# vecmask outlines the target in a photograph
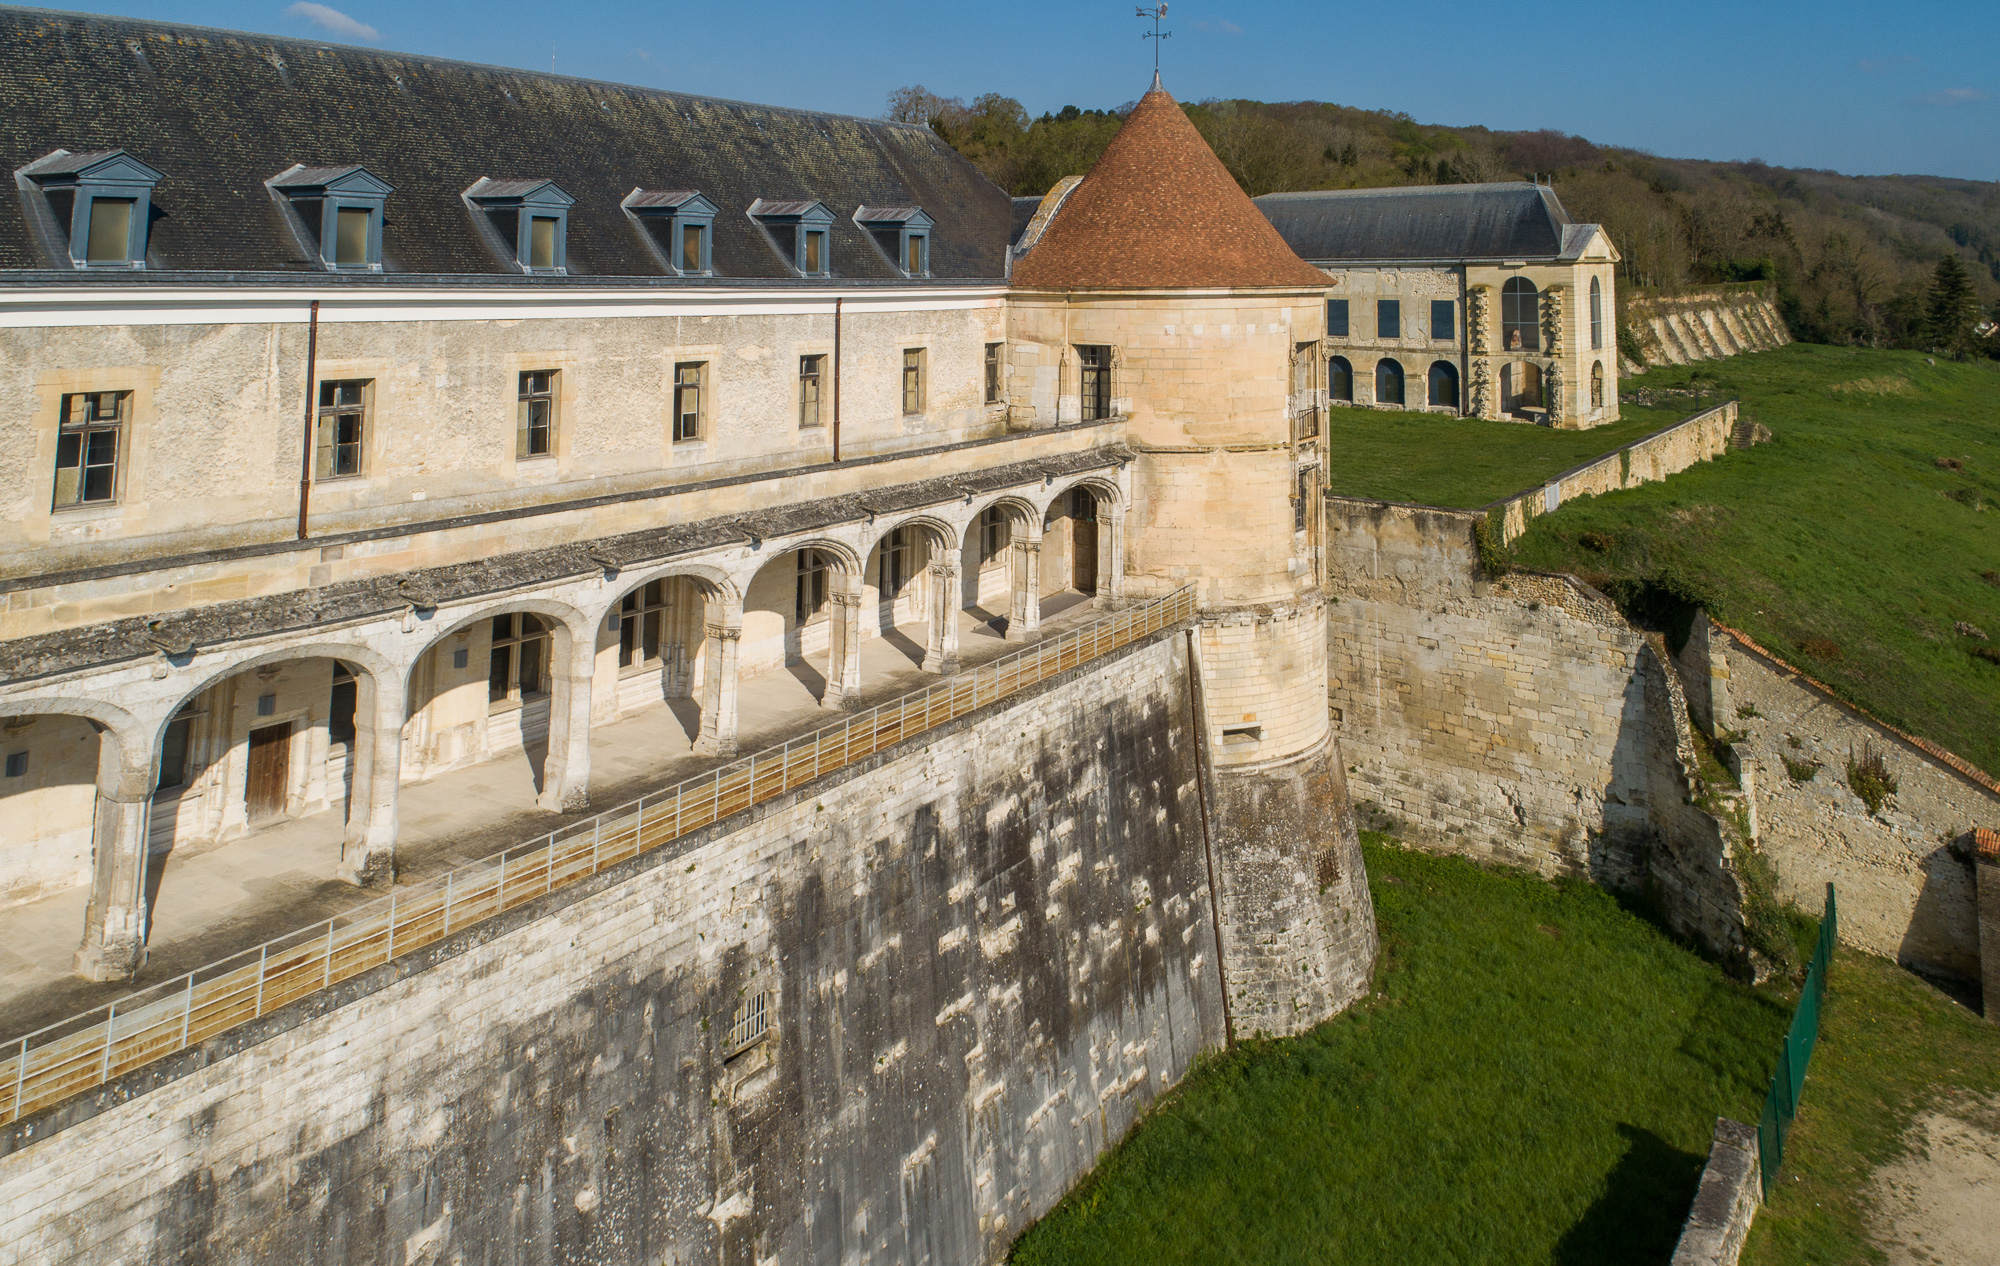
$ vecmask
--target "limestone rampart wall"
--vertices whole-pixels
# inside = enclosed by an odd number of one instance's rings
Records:
[[[1510,543],[1524,533],[1533,517],[1556,511],[1566,500],[1634,488],[1661,480],[1701,462],[1721,456],[1727,451],[1738,414],[1737,402],[1730,400],[1558,476],[1540,487],[1507,497],[1487,508],[1500,513],[1502,543]]]
[[[1646,365],[1684,364],[1783,346],[1793,340],[1766,291],[1761,289],[1741,291],[1698,291],[1670,297],[1640,293],[1632,296],[1623,317],[1624,326],[1633,332],[1646,361],[1644,365],[1623,361],[1624,374],[1641,373]]]
[[[1215,939],[1206,885],[1185,638],[1170,631],[511,914],[0,1133],[0,1263],[469,1261],[634,1263],[995,1261],[1223,1031]],[[732,1021],[763,1000],[771,1034],[732,1054]]]

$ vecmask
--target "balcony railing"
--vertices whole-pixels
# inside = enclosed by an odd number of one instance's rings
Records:
[[[17,1120],[220,1034],[703,827],[1192,617],[1196,609],[1192,588],[1112,615],[892,701],[423,883],[393,889],[388,896],[19,1038],[0,1067],[0,1125]]]

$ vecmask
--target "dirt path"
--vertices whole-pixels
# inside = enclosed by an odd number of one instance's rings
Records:
[[[1907,1137],[1908,1154],[1875,1172],[1872,1193],[1875,1213],[1871,1230],[1894,1266],[2000,1266],[2000,1101],[1969,1101],[1918,1118]]]

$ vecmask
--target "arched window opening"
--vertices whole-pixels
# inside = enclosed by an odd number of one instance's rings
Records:
[[[1433,363],[1428,374],[1428,401],[1430,405],[1457,409],[1459,405],[1459,380],[1457,368],[1451,362],[1440,360]]]
[[[1590,383],[1590,402],[1592,408],[1600,408],[1604,407],[1605,391],[1604,373],[1602,361],[1593,362]]]
[[[1503,366],[1501,375],[1502,411],[1511,414],[1530,409],[1538,409],[1542,406],[1541,368],[1533,362],[1511,362]]]
[[[979,558],[982,565],[999,558],[1012,542],[1012,530],[1011,519],[1003,509],[994,505],[982,511],[979,520]]]
[[[547,670],[551,632],[542,618],[531,613],[508,613],[494,617],[492,631],[492,648],[489,660],[489,707],[497,711],[547,696],[549,689]]]
[[[1347,358],[1335,355],[1328,360],[1328,396],[1330,400],[1352,402],[1354,398],[1353,369]]]
[[[1404,385],[1404,371],[1398,362],[1392,359],[1385,359],[1378,362],[1376,369],[1376,403],[1402,406],[1405,402]]]
[[[826,555],[818,551],[808,549],[797,551],[795,594],[795,625],[804,625],[824,615],[828,600],[828,577],[830,562]]]
[[[1501,297],[1502,347],[1508,351],[1539,351],[1539,313],[1538,292],[1533,283],[1523,277],[1513,277],[1504,284]]]
[[[1603,343],[1602,298],[1599,278],[1593,277],[1590,282],[1589,295],[1589,314],[1591,337],[1591,346],[1593,350],[1602,350]]]

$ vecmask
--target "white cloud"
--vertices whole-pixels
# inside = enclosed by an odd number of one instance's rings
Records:
[[[378,40],[380,36],[376,29],[326,5],[299,0],[286,10],[287,15],[304,19],[328,32],[337,36],[370,41]]]
[[[1988,93],[1975,88],[1960,87],[1945,89],[1922,95],[1919,100],[1926,104],[1940,106],[1950,106],[1982,102],[1988,99]]]

